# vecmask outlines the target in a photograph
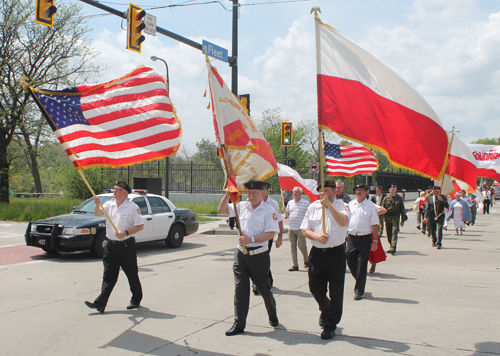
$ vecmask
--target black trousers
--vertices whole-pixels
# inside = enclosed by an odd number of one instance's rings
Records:
[[[342,316],[343,308],[346,263],[345,244],[333,248],[325,249],[317,248],[313,246],[310,251],[308,275],[309,279],[309,288],[311,293],[318,304],[322,314],[328,316],[328,323],[323,327],[331,329],[336,329],[336,325],[340,322]],[[327,297],[327,289],[329,293]]]
[[[235,323],[239,328],[244,329],[246,325],[246,321],[249,309],[250,291],[250,279],[255,284],[264,300],[269,319],[277,319],[276,303],[271,290],[270,281],[268,276],[270,264],[270,256],[267,251],[256,255],[244,254],[240,251],[236,250],[234,257],[233,271],[234,275],[235,291],[234,302],[235,318]]]
[[[433,245],[442,246],[443,231],[444,219],[445,221],[444,215],[440,216],[437,221],[433,218],[430,217],[428,220],[429,225],[429,229],[432,237]]]
[[[272,288],[274,284],[272,283],[274,282],[271,270],[269,265],[268,279],[269,277],[270,283],[270,288]],[[268,249],[267,253],[270,255],[273,244],[273,239],[269,240],[268,241]],[[254,291],[257,290],[260,292],[258,288],[254,282],[252,286],[252,287]]]
[[[485,199],[483,202],[484,206],[483,204],[483,214],[487,213],[488,215],[489,213],[489,208],[491,204],[491,200],[489,199]]]
[[[136,247],[135,237],[125,239],[126,245],[120,241],[115,242],[108,240],[104,250],[103,261],[104,269],[101,293],[96,299],[94,304],[105,307],[112,291],[118,279],[120,267],[122,268],[128,279],[132,294],[131,301],[139,305],[143,296],[142,289],[138,274]]]
[[[367,272],[367,268],[370,252],[372,237],[372,235],[355,236],[348,234],[346,241],[347,241],[346,252],[347,264],[353,277],[354,277],[356,281],[354,289],[358,294],[363,295],[365,290]],[[386,224],[387,231],[389,229]]]

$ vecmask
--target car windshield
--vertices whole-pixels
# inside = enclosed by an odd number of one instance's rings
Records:
[[[88,213],[93,214],[94,212],[94,208],[95,204],[93,200],[93,198],[90,198],[84,202],[79,206],[74,209],[73,212],[78,213]],[[99,197],[100,199],[102,204],[109,200],[113,199],[113,197],[111,196],[101,196]]]

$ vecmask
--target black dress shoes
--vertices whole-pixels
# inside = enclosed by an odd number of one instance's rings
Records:
[[[254,295],[260,295],[260,293],[258,289],[254,284],[252,287],[252,288]]]
[[[357,292],[355,292],[354,296],[354,300],[361,300],[362,298],[362,294]]]
[[[92,309],[96,309],[99,313],[104,313],[104,307],[95,305],[95,304],[88,301],[85,301],[85,305],[90,308]]]
[[[244,332],[244,329],[243,329],[239,327],[235,324],[233,324],[231,328],[226,331],[225,334],[227,336],[231,336],[239,334]]]
[[[140,305],[139,303],[131,302],[130,303],[127,307],[127,309],[137,309]]]
[[[271,319],[269,320],[269,324],[273,327],[277,327],[279,325],[279,321],[276,317],[276,319]]]
[[[333,329],[328,328],[324,328],[323,332],[321,334],[321,339],[332,339],[335,335],[335,330]]]

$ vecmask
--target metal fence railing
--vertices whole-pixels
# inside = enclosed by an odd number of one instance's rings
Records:
[[[220,165],[206,164],[199,164],[192,162],[177,164],[169,164],[169,191],[184,193],[201,193],[214,194],[223,193],[224,179],[224,174]],[[390,184],[397,184],[398,190],[415,191],[422,190],[433,184],[432,180],[415,174],[395,171],[377,171],[370,175],[359,175],[351,177],[324,177],[328,179],[341,180],[345,183],[345,192],[350,193],[356,184],[365,183],[372,187],[380,183],[386,192]],[[146,162],[123,168],[107,168],[103,174],[110,183],[117,180],[124,180],[132,184],[134,178],[162,178],[162,187],[165,187],[165,160],[151,162]],[[305,179],[318,179],[318,174],[311,174],[307,167],[293,167]],[[276,175],[268,179],[271,184],[271,194],[280,194],[278,176]]]

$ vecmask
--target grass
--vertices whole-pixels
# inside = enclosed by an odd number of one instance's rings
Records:
[[[77,199],[63,199],[54,197],[34,198],[22,198],[10,197],[10,203],[0,203],[0,221],[34,221],[58,215],[69,213],[73,210],[73,207],[81,204],[83,200]],[[213,221],[219,219],[212,219],[208,217],[201,217],[200,214],[206,215],[211,214],[218,214],[218,208],[219,202],[174,202],[175,206],[191,209],[196,212],[198,221]]]
[[[18,198],[10,197],[10,203],[0,203],[0,220],[5,221],[35,221],[49,217],[68,213],[72,211],[74,206],[77,206],[83,202],[79,199],[66,199],[45,197],[43,198]]]

